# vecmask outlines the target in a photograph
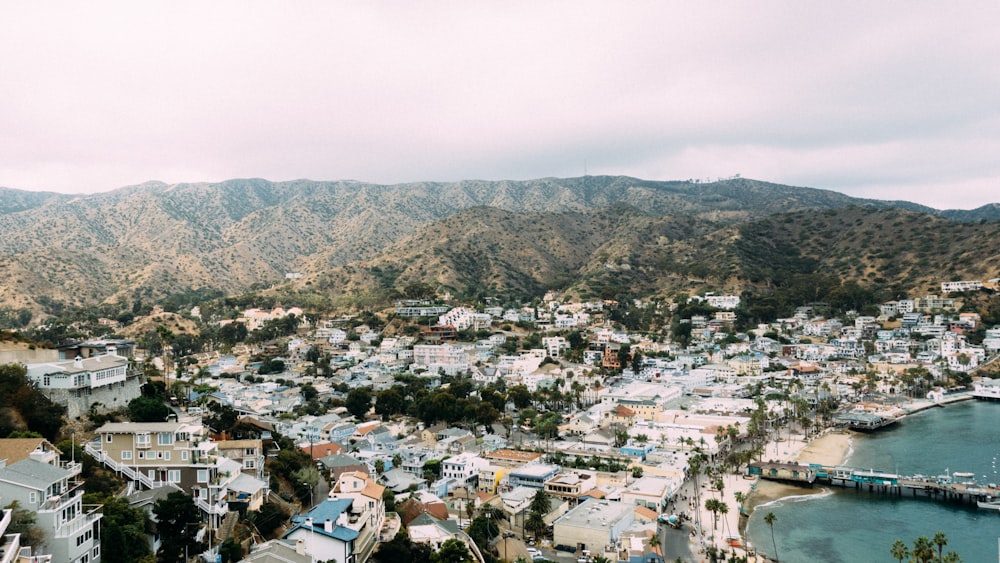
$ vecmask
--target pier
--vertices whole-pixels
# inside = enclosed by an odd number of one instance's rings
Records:
[[[871,469],[813,464],[753,462],[748,465],[747,474],[764,479],[805,486],[811,486],[816,483],[845,488],[852,488],[886,495],[899,496],[926,497],[945,502],[970,503],[985,509],[1000,510],[1000,505],[996,501],[1000,496],[1000,488],[995,484],[977,484],[972,474],[958,472],[935,476],[913,475],[908,476]]]

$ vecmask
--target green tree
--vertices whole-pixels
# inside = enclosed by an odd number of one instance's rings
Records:
[[[932,542],[925,536],[919,536],[915,541],[912,551],[912,555],[915,561],[919,563],[929,563],[935,559],[934,546]]]
[[[111,563],[131,563],[140,560],[151,553],[146,534],[148,526],[148,518],[145,511],[132,507],[125,498],[111,498],[104,503],[102,510],[103,516],[102,520],[101,543],[102,560]]]
[[[154,505],[153,510],[161,540],[161,544],[157,554],[158,563],[183,563],[186,549],[188,553],[199,553],[205,549],[204,545],[195,539],[201,522],[199,510],[196,506],[192,497],[182,492],[171,492],[164,498],[157,501]]]
[[[774,550],[774,559],[778,561],[778,555],[774,533],[774,523],[776,522],[777,518],[774,513],[769,511],[765,514],[764,518],[764,522],[769,526],[772,538],[772,543]]]
[[[944,532],[938,530],[933,537],[932,542],[938,549],[938,558],[940,562],[943,557],[943,548],[948,544],[948,540]]]
[[[464,543],[460,539],[452,538],[444,542],[439,550],[431,554],[430,563],[472,563],[475,561],[471,553]]]
[[[371,389],[367,387],[357,387],[349,392],[345,401],[345,405],[350,413],[360,420],[364,419],[371,407],[371,402],[372,398]]]
[[[890,549],[891,555],[898,560],[899,563],[902,563],[903,559],[907,558],[909,555],[909,550],[907,545],[901,540],[897,539]]]
[[[391,415],[403,413],[406,405],[406,401],[404,397],[396,387],[393,387],[379,392],[376,396],[375,412],[382,417],[383,420],[388,420]]]
[[[532,395],[525,385],[515,385],[508,389],[508,397],[510,401],[514,403],[515,407],[520,410],[528,407],[532,401]]]
[[[11,502],[6,508],[11,510],[11,520],[7,530],[8,534],[21,534],[21,544],[33,547],[42,545],[45,541],[45,534],[44,530],[36,525],[36,515],[35,511],[29,509],[21,508],[17,500]]]
[[[161,399],[141,396],[129,401],[128,408],[129,418],[134,422],[163,422],[172,411]]]
[[[238,563],[244,556],[242,545],[232,537],[230,537],[223,541],[218,550],[220,558],[222,563]]]

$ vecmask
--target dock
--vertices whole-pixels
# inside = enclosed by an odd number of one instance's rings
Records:
[[[904,475],[867,468],[859,468],[844,466],[827,466],[816,464],[753,462],[748,465],[747,474],[765,479],[806,486],[811,486],[816,483],[832,486],[862,490],[885,495],[898,496],[926,497],[944,502],[969,503],[978,506],[980,502],[989,503],[1000,497],[1000,488],[995,484],[980,484],[975,481],[973,474],[957,472],[938,476]]]

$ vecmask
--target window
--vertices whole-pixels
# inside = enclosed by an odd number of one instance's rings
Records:
[[[106,434],[104,438],[105,438],[105,442],[110,444],[113,440],[113,435],[111,434]]]
[[[30,492],[29,493],[29,504],[33,504],[37,503],[37,492],[33,491],[32,491]]]
[[[132,458],[132,452],[129,450],[125,450],[121,452],[121,458],[123,461],[126,460],[131,460]]]
[[[174,442],[174,434],[167,432],[158,433],[158,439],[157,441],[158,445],[172,445]]]
[[[181,480],[181,470],[168,470],[168,481],[172,483],[179,483]]]
[[[136,445],[139,447],[149,447],[151,444],[150,434],[146,433],[136,434],[135,439]]]
[[[163,458],[165,461],[169,461],[171,456],[171,452],[170,451],[161,452],[163,453]]]
[[[187,461],[188,459],[188,451],[182,451],[181,454],[182,457],[180,458],[184,461]]]
[[[197,482],[202,483],[207,483],[209,479],[209,470],[197,470]]]

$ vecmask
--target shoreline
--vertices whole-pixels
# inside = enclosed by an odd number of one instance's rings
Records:
[[[831,494],[831,490],[825,487],[806,487],[758,479],[746,479],[741,473],[723,475],[723,490],[718,491],[699,479],[700,506],[694,506],[694,483],[686,482],[683,489],[688,495],[687,506],[691,520],[690,550],[696,561],[708,561],[704,551],[707,546],[715,546],[721,552],[747,549],[746,530],[749,518],[756,508],[789,498]],[[829,466],[845,465],[853,452],[853,430],[831,428],[810,439],[800,434],[785,435],[766,444],[762,458],[766,460],[785,460],[803,463],[816,463]],[[900,420],[932,408],[970,399],[972,395],[955,395],[938,402],[930,400],[914,400],[903,407],[904,413],[899,416]],[[728,513],[714,515],[704,507],[705,499],[716,498],[727,505]],[[736,500],[737,491],[743,495],[742,507]]]

